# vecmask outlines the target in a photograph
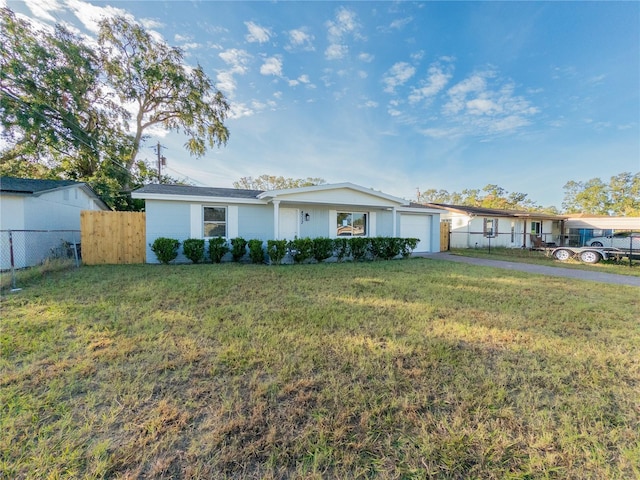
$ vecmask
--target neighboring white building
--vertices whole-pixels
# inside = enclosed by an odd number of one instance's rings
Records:
[[[554,215],[537,212],[518,211],[433,203],[427,203],[427,207],[443,209],[441,220],[450,223],[450,248],[482,248],[490,246],[495,247],[518,248],[534,248],[534,237],[548,244],[563,245],[565,216]]]
[[[208,238],[219,236],[229,239],[237,237],[260,240],[328,237],[349,236],[376,236],[416,238],[421,240],[414,252],[439,252],[439,227],[441,210],[413,204],[403,199],[350,183],[340,183],[271,191],[264,191],[172,185],[147,185],[133,192],[132,197],[145,200],[147,246],[159,237],[175,238],[181,241],[190,238]],[[147,261],[152,263],[156,258],[148,246]],[[181,255],[177,261],[187,261]]]
[[[19,268],[35,265],[47,257],[47,252],[63,242],[80,242],[79,234],[74,236],[71,232],[66,233],[61,231],[80,231],[80,211],[85,210],[110,210],[87,184],[68,180],[47,180],[0,177],[0,269],[4,270],[11,267],[10,258],[9,231],[12,232],[14,267]]]

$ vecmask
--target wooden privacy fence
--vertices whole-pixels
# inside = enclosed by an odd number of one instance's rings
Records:
[[[123,264],[144,263],[146,255],[146,244],[145,213],[134,212],[81,211],[81,247],[83,263],[88,265],[105,264]]]
[[[440,251],[448,251],[450,243],[450,222],[440,222]]]

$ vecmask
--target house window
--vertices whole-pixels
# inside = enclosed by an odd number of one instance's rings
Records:
[[[204,237],[226,237],[226,207],[204,207]]]
[[[485,218],[484,221],[484,226],[483,233],[485,237],[496,237],[497,235],[498,219],[493,218]]]
[[[540,236],[542,231],[542,227],[541,222],[537,221],[532,221],[531,224],[531,229],[530,233],[537,236]]]
[[[355,212],[337,212],[337,228],[336,232],[337,236],[366,236],[368,228],[368,214]]]

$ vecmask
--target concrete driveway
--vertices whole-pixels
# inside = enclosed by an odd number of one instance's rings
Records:
[[[551,276],[571,278],[606,283],[640,287],[640,277],[590,271],[557,267],[545,266],[507,261],[468,257],[453,255],[447,252],[441,252],[432,254],[421,254],[424,258],[428,258],[482,266],[492,267]]]

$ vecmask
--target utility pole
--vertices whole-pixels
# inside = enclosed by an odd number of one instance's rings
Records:
[[[158,142],[156,147],[157,157],[157,165],[158,183],[160,183],[161,179],[162,171],[162,167],[166,166],[166,159],[165,157],[161,155],[161,149],[166,147],[164,147]]]

